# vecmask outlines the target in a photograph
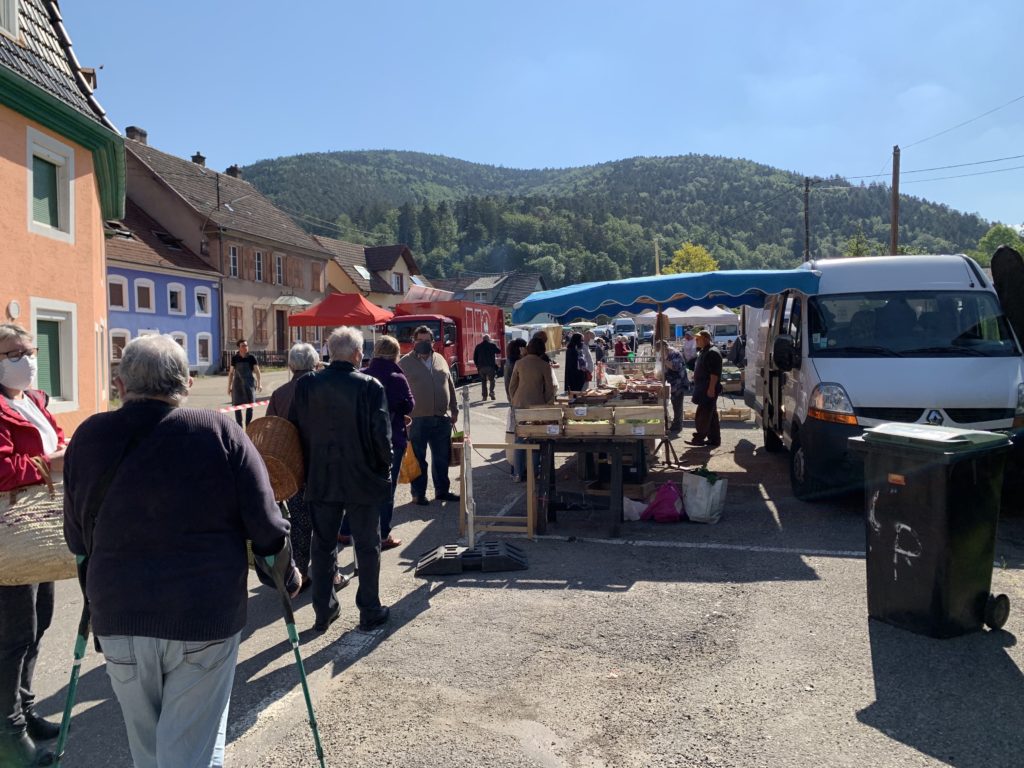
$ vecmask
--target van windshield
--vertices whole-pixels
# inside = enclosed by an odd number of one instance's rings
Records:
[[[425,325],[430,328],[436,340],[438,333],[438,327],[439,323],[435,321],[424,322],[423,320],[409,321],[404,321],[394,320],[387,323],[387,333],[397,339],[400,344],[411,344],[413,341],[413,334],[416,328]]]
[[[816,296],[808,300],[808,346],[811,357],[1002,357],[1019,355],[1020,351],[994,295],[983,291],[957,292],[904,291]]]
[[[635,332],[636,328],[635,321],[632,319],[627,318],[627,319],[614,320],[614,330],[616,333],[629,332]]]

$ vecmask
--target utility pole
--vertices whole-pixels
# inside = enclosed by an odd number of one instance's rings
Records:
[[[809,215],[809,199],[810,181],[809,177],[805,177],[804,182],[803,202],[804,224],[804,257],[805,261],[810,261],[810,238]]]
[[[659,238],[655,235],[654,244],[654,250],[655,272],[655,276],[660,275],[660,255]]]
[[[899,190],[900,168],[900,149],[898,145],[894,145],[893,150],[891,216],[890,249],[890,254],[895,255],[898,253],[899,240]]]

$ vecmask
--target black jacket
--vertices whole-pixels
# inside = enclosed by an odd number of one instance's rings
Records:
[[[391,497],[390,471],[392,456],[390,419],[384,389],[378,380],[356,371],[350,362],[334,361],[324,371],[298,379],[288,418],[298,427],[306,463],[306,481],[305,500],[309,502],[376,504],[388,501]]]
[[[500,353],[500,348],[492,341],[482,341],[474,348],[474,363],[478,368],[497,368],[496,358]]]

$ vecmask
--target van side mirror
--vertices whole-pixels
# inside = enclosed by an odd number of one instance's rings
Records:
[[[800,365],[800,357],[792,337],[788,335],[779,335],[775,340],[773,346],[773,357],[776,368],[781,371],[787,372]]]

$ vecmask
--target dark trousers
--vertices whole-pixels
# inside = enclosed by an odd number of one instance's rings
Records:
[[[250,386],[246,385],[242,387],[236,385],[233,389],[232,396],[232,405],[242,405],[255,402],[255,385]],[[251,422],[253,417],[253,408],[244,409],[245,419],[244,426],[248,426]],[[234,413],[237,423],[241,426],[243,425],[243,410],[236,410]]]
[[[433,481],[435,496],[442,496],[450,492],[450,483],[448,475],[451,446],[452,422],[447,416],[439,417],[414,417],[410,430],[409,438],[421,470],[420,476],[411,483],[411,491],[414,498],[426,496],[428,464],[426,454],[429,447],[433,464],[431,477]]]
[[[482,398],[486,399],[489,393],[490,398],[494,400],[494,395],[496,371],[495,367],[479,367],[478,370],[481,380],[482,392]]]
[[[289,515],[291,544],[293,561],[303,575],[307,575],[310,558],[310,543],[312,531],[308,506],[304,499],[304,487],[287,501]]]
[[[681,387],[677,393],[673,393],[670,398],[672,409],[672,420],[669,431],[678,432],[682,429],[684,406],[685,392]]]
[[[393,515],[395,491],[397,487],[399,474],[405,450],[405,444],[394,446],[391,473],[391,495],[389,501],[380,505],[380,537],[383,541],[390,536],[392,529],[391,523]],[[348,516],[346,515],[340,527],[339,534],[347,536],[352,534]]]
[[[32,707],[36,696],[32,691],[32,679],[42,636],[51,623],[54,607],[54,583],[13,586],[0,586],[0,729],[20,733],[25,727],[24,713]]]
[[[380,607],[379,588],[380,537],[379,528],[379,505],[310,502],[309,508],[312,531],[310,550],[310,573],[312,581],[312,602],[317,619],[327,619],[337,604],[333,586],[338,545],[337,536],[343,517],[347,519],[350,527],[359,575],[355,603],[361,611]]]
[[[710,443],[717,444],[721,442],[720,423],[717,408],[717,396],[707,402],[703,402],[697,406],[695,417],[695,437],[706,441]]]

